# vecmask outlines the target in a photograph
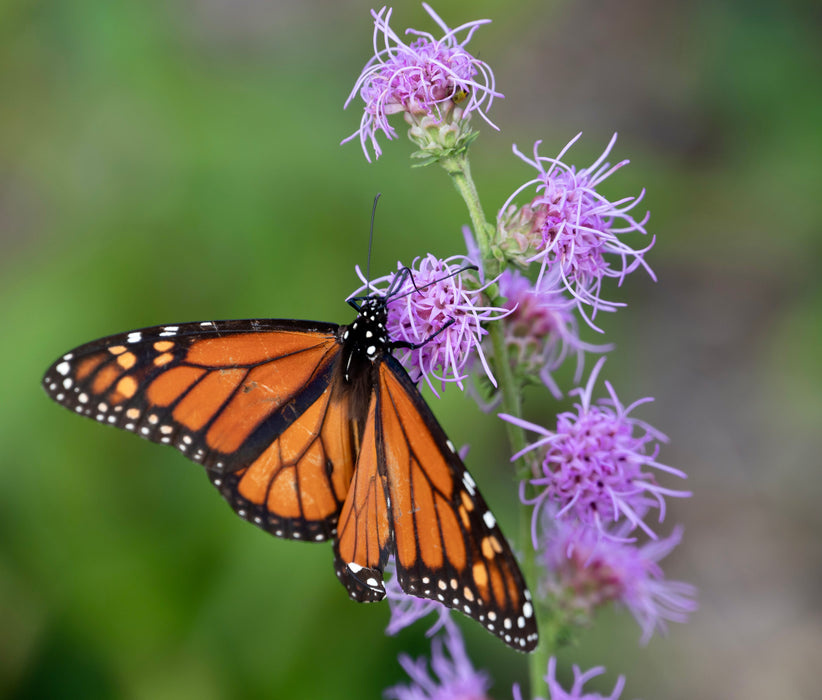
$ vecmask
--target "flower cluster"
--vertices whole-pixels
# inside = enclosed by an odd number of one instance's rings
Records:
[[[399,684],[386,689],[385,697],[395,700],[490,700],[488,693],[491,683],[488,673],[474,668],[466,654],[464,642],[456,626],[451,621],[442,636],[433,639],[430,665],[433,675],[428,669],[429,664],[425,658],[414,660],[404,654],[400,656],[400,664],[409,676],[410,684]],[[595,692],[585,692],[584,685],[590,680],[605,673],[604,667],[599,666],[583,672],[577,665],[573,665],[574,681],[570,690],[563,689],[556,677],[556,657],[549,658],[545,679],[551,700],[618,700],[625,685],[625,676],[619,677],[612,691],[607,697]],[[513,700],[524,700],[519,685],[515,684],[512,689]]]
[[[532,377],[538,377],[557,399],[563,396],[553,375],[570,355],[576,358],[576,381],[580,380],[585,352],[604,352],[612,349],[610,345],[592,345],[581,340],[573,302],[559,287],[549,288],[546,277],[535,284],[515,268],[508,268],[500,275],[498,282],[500,294],[505,300],[502,307],[512,312],[502,320],[509,360],[524,384],[530,382]]]
[[[681,541],[682,528],[678,526],[668,538],[649,541],[638,547],[622,538],[600,538],[595,530],[579,523],[553,518],[546,509],[543,519],[544,541],[540,549],[540,559],[546,573],[545,592],[575,620],[582,624],[588,624],[596,607],[612,602],[628,609],[641,628],[640,644],[646,645],[655,631],[666,633],[668,621],[683,623],[696,608],[694,586],[683,582],[666,580],[659,564]]]
[[[616,141],[616,133],[603,153],[589,167],[578,169],[561,161],[562,157],[579,138],[579,133],[553,158],[538,155],[539,141],[535,142],[533,159],[529,159],[514,146],[514,153],[537,170],[537,176],[518,187],[503,205],[498,215],[501,249],[511,261],[522,266],[538,260],[541,264],[540,279],[545,275],[560,282],[577,303],[583,317],[593,326],[592,319],[598,310],[613,311],[622,304],[602,299],[600,295],[603,278],[616,278],[621,285],[627,275],[641,266],[655,279],[651,269],[644,260],[644,254],[653,246],[654,238],[644,249],[634,250],[621,239],[624,234],[635,232],[646,234],[644,226],[648,218],[648,213],[638,222],[630,213],[642,200],[644,193],[612,202],[596,190],[598,186],[629,161],[624,160],[612,167],[606,160]],[[537,194],[526,204],[518,208],[512,203],[522,192],[533,188]],[[584,306],[593,308],[589,318]],[[618,267],[613,265],[612,258],[619,261]]]
[[[502,405],[515,444],[524,445],[526,433],[536,433],[535,441],[517,453],[522,511],[530,510],[534,570],[525,573],[537,590],[534,606],[553,615],[554,640],[568,638],[571,627],[590,622],[596,609],[611,602],[630,610],[640,627],[642,645],[670,622],[684,622],[696,608],[694,587],[666,579],[659,563],[681,541],[681,527],[662,537],[656,531],[665,518],[667,498],[685,498],[691,493],[664,485],[668,477],[685,478],[685,473],[658,460],[664,435],[634,414],[649,398],[623,405],[609,381],[604,381],[607,396],[595,400],[593,392],[606,358],[599,358],[583,385],[586,356],[611,351],[613,345],[588,343],[581,332],[601,331],[594,322],[598,313],[616,311],[625,304],[609,298],[608,285],[620,286],[629,274],[640,269],[656,279],[645,258],[656,240],[645,232],[649,213],[637,213],[645,192],[612,200],[600,191],[604,182],[629,163],[626,159],[610,165],[617,134],[591,165],[579,168],[563,160],[582,134],[577,135],[553,157],[540,155],[540,140],[529,157],[513,146],[514,154],[536,171],[498,207],[495,227],[486,222],[468,166],[467,151],[477,135],[469,123],[474,112],[492,126],[487,114],[497,93],[491,68],[465,49],[484,19],[449,28],[427,4],[422,6],[442,31],[441,37],[411,29],[408,44],[390,27],[391,9],[374,10],[374,52],[356,81],[345,106],[359,96],[364,104],[359,129],[344,141],[358,137],[367,161],[380,156],[379,132],[390,141],[398,135],[388,118],[401,113],[419,150],[411,156],[422,164],[439,161],[462,195],[470,214],[473,231],[464,229],[467,254],[441,259],[429,254],[385,277],[369,280],[359,272],[364,291],[383,295],[388,312],[387,330],[394,352],[416,383],[424,380],[434,392],[450,381],[461,387],[472,373],[492,393],[488,406]],[[399,659],[412,684],[392,687],[386,696],[402,700],[486,699],[490,678],[472,667],[448,607],[404,594],[394,576],[385,585],[391,611],[389,635],[433,613],[431,671],[425,660]],[[550,429],[522,419],[520,393],[528,384],[542,383],[556,399],[562,398],[562,372],[567,361],[573,362],[574,409],[558,413]],[[599,667],[584,672],[575,666],[572,688],[565,691],[556,680],[556,659],[545,654],[535,669],[540,674],[547,664],[546,684],[552,700],[605,698],[582,687],[605,670]],[[619,698],[626,680],[619,676],[609,700]],[[523,700],[518,687],[513,688],[514,700]],[[461,527],[471,529],[471,520],[463,517]],[[636,246],[636,236],[646,237],[644,245]]]
[[[343,142],[359,137],[366,159],[370,161],[368,146],[369,141],[376,157],[382,152],[376,137],[380,130],[390,140],[396,137],[396,132],[387,119],[391,114],[402,113],[410,126],[409,137],[422,148],[421,156],[434,160],[447,154],[464,151],[476,135],[467,124],[474,111],[493,126],[486,114],[495,97],[503,97],[494,88],[494,76],[489,66],[466,51],[465,47],[478,27],[489,22],[485,20],[470,22],[453,29],[449,28],[426,3],[423,7],[445,33],[439,40],[429,33],[408,29],[406,33],[418,37],[409,44],[404,43],[390,26],[391,9],[382,8],[379,12],[372,11],[374,22],[374,54],[362,71],[346,102],[346,108],[358,93],[365,105],[359,129]]]
[[[567,691],[559,684],[556,678],[556,660],[553,656],[549,659],[548,672],[545,678],[549,691],[550,700],[618,700],[625,685],[625,677],[620,675],[610,695],[605,697],[598,693],[593,693],[584,692],[583,686],[591,679],[605,673],[604,667],[595,667],[583,673],[577,665],[573,665],[574,681],[571,689]],[[517,685],[514,689],[514,700],[522,700],[522,696]]]
[[[432,380],[440,383],[455,382],[461,389],[468,365],[478,358],[492,384],[496,382],[485,358],[481,339],[488,333],[487,324],[508,314],[508,310],[490,305],[483,293],[488,285],[481,285],[472,274],[472,265],[467,257],[459,255],[441,260],[430,254],[406,267],[399,263],[397,272],[366,283],[366,288],[377,291],[385,296],[388,310],[387,330],[390,338],[398,347],[397,355],[415,382],[423,378],[437,396],[437,391]]]
[[[610,398],[593,401],[593,388],[604,362],[604,357],[596,364],[584,389],[573,390],[581,397],[575,412],[560,413],[554,431],[502,413],[501,418],[542,436],[513,458],[535,451],[540,455],[539,474],[522,483],[522,503],[533,506],[531,526],[532,542],[547,576],[542,590],[577,623],[589,622],[595,607],[614,601],[629,609],[642,629],[641,643],[646,644],[654,631],[666,631],[666,621],[684,622],[695,607],[693,586],[681,582],[667,582],[658,564],[681,540],[681,529],[676,528],[671,536],[661,540],[643,519],[652,508],[658,509],[660,523],[666,514],[665,497],[688,497],[691,493],[660,486],[652,469],[685,479],[685,473],[656,461],[659,443],[665,437],[645,422],[630,415],[633,409],[651,399],[642,399],[626,407],[619,400],[610,382],[604,382]],[[636,531],[641,530],[649,542],[637,545]]]
[[[576,412],[563,412],[558,415],[556,429],[550,430],[507,414],[501,414],[501,418],[543,436],[514,456],[513,460],[532,450],[539,450],[542,457],[541,473],[530,480],[530,486],[539,493],[536,497],[526,499],[526,504],[535,506],[532,519],[532,539],[538,547],[536,528],[542,504],[553,503],[559,507],[557,518],[568,517],[596,529],[601,535],[608,537],[608,528],[624,517],[634,527],[638,527],[654,538],[654,532],[642,517],[653,507],[658,508],[660,521],[665,517],[665,496],[686,497],[691,493],[662,487],[648,467],[686,479],[682,471],[657,462],[659,443],[666,437],[646,423],[630,415],[633,409],[651,399],[641,399],[626,407],[622,405],[610,383],[604,382],[611,398],[592,401],[593,388],[604,361],[602,357],[595,366],[584,389],[572,390],[582,399],[575,406]]]
[[[405,654],[401,655],[399,660],[401,665],[413,682],[409,685],[397,685],[386,690],[385,697],[397,700],[485,700],[491,684],[488,674],[474,669],[466,653],[464,643],[458,629],[453,621],[448,620],[444,630],[444,634],[433,639],[430,665],[435,677],[428,672],[426,659],[420,658],[415,661]]]

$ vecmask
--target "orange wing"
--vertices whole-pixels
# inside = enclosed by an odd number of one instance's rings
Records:
[[[382,579],[382,571],[388,559],[392,542],[385,476],[379,465],[376,433],[377,393],[372,393],[353,479],[339,519],[338,534],[334,544],[335,568],[338,577],[346,587],[351,598],[360,602],[371,602],[381,600],[385,594]]]
[[[387,485],[391,526],[394,538],[398,581],[405,593],[438,601],[475,619],[512,647],[525,651],[535,648],[538,638],[533,604],[514,555],[472,478],[408,375],[393,357],[387,355],[379,365],[376,426],[378,460]]]
[[[238,514],[276,535],[296,539],[323,540],[335,535],[337,518],[351,480],[354,464],[354,448],[349,404],[334,387],[332,378],[341,347],[337,325],[308,322],[267,320],[193,323],[149,328],[106,338],[77,348],[53,364],[43,380],[50,397],[78,413],[137,434],[152,441],[171,445],[206,468],[211,480]]]

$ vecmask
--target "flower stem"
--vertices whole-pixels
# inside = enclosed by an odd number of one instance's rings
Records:
[[[486,220],[470,170],[467,153],[443,157],[439,162],[450,176],[468,209],[480,254],[485,280],[494,280],[502,270],[500,259],[494,255],[494,243],[497,228]],[[490,323],[487,327],[493,350],[493,363],[502,399],[503,410],[510,415],[522,418],[521,387],[515,378],[505,342],[502,325],[497,323]],[[557,634],[550,620],[543,620],[543,608],[536,599],[534,606],[542,641],[529,658],[529,678],[532,697],[547,696],[547,686],[544,679],[549,656],[556,647]],[[530,515],[527,507],[522,505],[520,509],[520,544],[523,552],[522,569],[526,581],[536,582],[538,574],[534,548],[530,546]],[[510,421],[505,421],[507,436],[513,452],[521,452],[527,444],[524,430]],[[522,457],[515,464],[517,480],[527,479],[532,473],[527,458]],[[492,304],[498,306],[502,303],[496,284],[487,289]]]

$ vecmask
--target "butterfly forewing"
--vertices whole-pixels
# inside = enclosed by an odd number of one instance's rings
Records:
[[[393,357],[386,357],[380,368],[379,397],[380,447],[387,476],[395,543],[397,576],[402,589],[410,594],[435,600],[473,617],[508,644],[524,651],[536,647],[537,633],[532,602],[514,555],[471,476],[408,376]]]
[[[149,440],[170,445],[207,468],[211,480],[239,514],[281,537],[322,540],[334,534],[337,515],[347,492],[354,465],[354,448],[350,440],[348,404],[330,389],[341,345],[337,325],[294,321],[254,320],[194,323],[153,327],[109,337],[77,348],[53,364],[44,377],[44,386],[51,397],[80,414],[136,433]]]

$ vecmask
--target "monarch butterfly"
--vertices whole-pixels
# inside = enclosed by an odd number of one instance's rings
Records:
[[[81,346],[60,357],[47,371],[42,382],[49,396],[70,410],[174,448],[205,467],[208,477],[238,515],[278,537],[310,541],[333,540],[336,574],[355,601],[372,602],[385,597],[382,573],[390,555],[395,556],[397,581],[407,594],[439,601],[472,617],[516,650],[531,651],[539,640],[532,601],[515,558],[469,472],[392,350],[409,344],[390,341],[386,330],[387,306],[394,291],[349,299],[358,316],[350,325],[294,320],[241,320],[156,326],[108,337]]]

